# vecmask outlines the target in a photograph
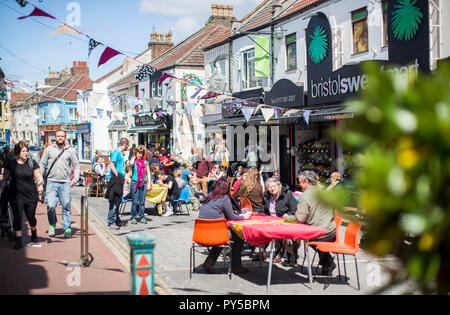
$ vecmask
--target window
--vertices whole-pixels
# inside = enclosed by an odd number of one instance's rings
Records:
[[[254,49],[243,52],[243,72],[242,89],[247,89],[259,87],[262,87],[263,83],[263,79],[259,79],[255,78],[255,56]]]
[[[76,108],[69,108],[68,111],[68,119],[71,120],[76,120]]]
[[[353,42],[353,53],[356,54],[368,51],[368,25],[367,16],[368,18],[367,7],[359,10],[352,12],[352,20]]]
[[[46,112],[46,111],[44,108],[41,112],[42,123],[43,122],[47,121],[46,120],[46,115],[47,117]]]
[[[153,81],[151,82],[150,97],[152,98],[157,96],[161,96],[162,94],[162,85],[159,84],[159,81]]]
[[[297,67],[297,61],[296,42],[296,33],[286,36],[286,70],[295,70]]]
[[[387,47],[388,45],[388,6],[388,2],[389,1],[385,0],[382,2],[383,18],[383,47]]]

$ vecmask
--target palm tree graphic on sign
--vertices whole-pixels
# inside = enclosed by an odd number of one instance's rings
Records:
[[[309,46],[308,51],[310,56],[312,60],[315,64],[318,64],[324,60],[327,54],[328,47],[328,43],[327,36],[325,29],[318,25],[314,31],[313,35],[309,35],[309,37],[313,39],[312,40]]]
[[[418,0],[399,0],[394,6],[392,25],[394,37],[399,40],[409,41],[414,38],[424,17],[423,14],[419,8],[415,6]]]

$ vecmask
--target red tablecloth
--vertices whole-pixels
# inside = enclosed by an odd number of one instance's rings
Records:
[[[274,239],[297,239],[308,240],[313,239],[326,233],[327,232],[323,229],[303,224],[292,224],[285,222],[281,218],[262,215],[253,215],[248,220],[238,221],[230,221],[229,225],[236,233],[244,238],[247,243],[256,246],[262,246]]]

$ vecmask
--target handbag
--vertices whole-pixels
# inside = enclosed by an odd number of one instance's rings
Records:
[[[44,182],[44,186],[43,191],[41,194],[41,198],[40,201],[41,203],[45,203],[46,195],[47,179],[53,167],[62,155],[67,149],[68,148],[64,148],[62,152],[59,154],[50,167],[43,177]]]

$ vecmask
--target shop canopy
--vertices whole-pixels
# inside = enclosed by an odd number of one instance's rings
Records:
[[[157,124],[159,125],[143,126],[139,126],[130,128],[127,132],[130,133],[147,133],[155,130],[162,129],[166,129],[164,126],[164,124]]]

